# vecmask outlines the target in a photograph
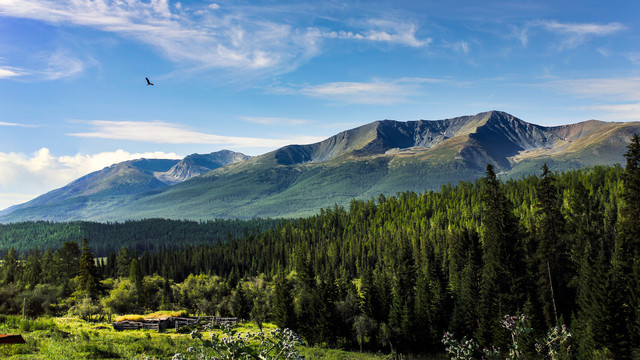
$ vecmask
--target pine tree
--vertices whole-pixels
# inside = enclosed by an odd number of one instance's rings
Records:
[[[577,279],[577,313],[572,325],[575,330],[577,351],[581,358],[586,359],[592,358],[594,352],[607,348],[615,352],[615,339],[619,337],[620,327],[611,327],[610,325],[620,309],[616,308],[617,299],[611,298],[613,281],[610,277],[611,272],[610,257],[602,239],[594,239],[586,242],[582,252],[582,256]]]
[[[565,223],[560,208],[557,188],[555,184],[556,180],[545,163],[542,168],[542,176],[537,188],[537,200],[536,213],[538,221],[536,236],[538,243],[536,252],[537,270],[537,281],[539,298],[548,327],[559,325],[559,315],[568,320],[573,307],[571,303],[572,296],[567,285],[570,263],[567,254],[564,238],[564,229]]]
[[[57,276],[55,259],[53,251],[51,249],[47,249],[43,255],[41,263],[42,267],[42,282],[48,284],[55,284]]]
[[[273,318],[276,325],[281,328],[285,328],[294,329],[296,325],[296,317],[294,307],[294,298],[293,289],[283,270],[281,270],[275,278],[275,284],[273,304]]]
[[[130,250],[126,247],[122,247],[116,256],[115,261],[116,269],[116,273],[117,277],[127,277],[129,274],[131,262],[133,257]]]
[[[479,292],[480,284],[480,272],[482,264],[481,257],[481,252],[478,234],[465,229],[462,234],[457,238],[455,243],[452,247],[452,254],[457,254],[459,264],[461,264],[461,268],[455,276],[458,280],[457,286],[454,290],[454,306],[451,318],[451,329],[456,336],[471,338],[474,332],[477,328],[478,308],[477,296]]]
[[[145,308],[145,303],[147,298],[146,294],[146,290],[144,284],[144,277],[140,263],[137,257],[133,257],[130,263],[129,270],[129,280],[134,286],[137,299],[138,307],[141,310]]]
[[[245,290],[244,290],[241,282],[239,282],[233,295],[230,300],[231,304],[231,309],[233,316],[243,320],[248,319],[251,310],[251,306],[247,297]]]
[[[42,281],[42,273],[41,258],[40,253],[36,247],[34,250],[30,251],[26,261],[25,266],[24,275],[25,281],[29,286],[34,287]]]
[[[623,190],[622,194],[623,204],[621,210],[620,231],[616,244],[614,259],[614,266],[619,279],[622,283],[618,284],[625,298],[624,307],[630,318],[628,322],[628,341],[636,344],[640,342],[640,138],[636,133],[628,145],[625,155],[626,165],[623,175]]]
[[[3,262],[3,271],[4,269],[3,280],[4,284],[12,283],[19,279],[19,273],[18,275],[19,268],[19,264],[16,249],[13,247],[8,250]]]
[[[68,241],[63,244],[63,246],[57,250],[55,254],[57,267],[58,267],[58,283],[68,285],[68,280],[72,279],[78,275],[81,253],[80,248],[76,242]]]
[[[98,274],[93,253],[90,251],[87,238],[83,238],[82,243],[81,254],[78,271],[80,291],[92,299],[97,299],[100,290]]]
[[[499,335],[502,331],[498,320],[505,314],[512,314],[520,312],[525,303],[524,264],[524,256],[521,245],[517,221],[513,213],[512,204],[502,192],[501,185],[497,178],[492,165],[487,165],[486,176],[482,179],[483,185],[482,202],[483,208],[482,226],[483,254],[482,283],[480,291],[480,327],[476,336],[484,346],[492,344],[494,338],[501,339]]]
[[[162,282],[161,299],[160,309],[163,310],[170,310],[174,301],[173,292],[171,286],[171,284],[168,278],[164,277]]]

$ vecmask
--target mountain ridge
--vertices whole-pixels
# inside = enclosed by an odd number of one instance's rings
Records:
[[[380,194],[392,195],[398,192],[432,190],[448,183],[474,179],[483,175],[487,162],[492,164],[506,177],[537,173],[543,162],[549,162],[551,170],[563,170],[586,166],[622,163],[626,144],[633,133],[640,133],[640,122],[620,123],[591,120],[575,124],[547,127],[526,122],[505,112],[490,111],[475,115],[439,120],[419,120],[402,122],[391,120],[380,120],[342,132],[317,143],[305,145],[289,145],[261,155],[236,161],[229,161],[226,165],[196,174],[198,167],[209,160],[194,156],[182,160],[193,172],[185,171],[176,163],[172,165],[173,172],[163,171],[158,173],[181,175],[183,180],[169,185],[153,187],[150,181],[148,190],[120,197],[116,194],[101,198],[91,195],[46,203],[13,211],[0,217],[0,221],[80,219],[107,221],[160,217],[201,220],[214,218],[291,217],[312,214],[327,206],[348,204],[351,198],[376,197]],[[55,218],[46,211],[64,214]],[[170,176],[164,177],[153,176],[170,182]]]

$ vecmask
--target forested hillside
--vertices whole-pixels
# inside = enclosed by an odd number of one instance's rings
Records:
[[[543,167],[539,175],[501,183],[490,164],[483,179],[421,194],[407,193],[365,201],[353,200],[348,209],[337,207],[322,210],[317,216],[282,222],[272,229],[236,237],[222,244],[134,254],[124,248],[100,263],[103,276],[120,280],[103,281],[104,289],[90,296],[107,311],[122,312],[134,307],[152,310],[162,307],[184,308],[197,313],[230,314],[259,321],[270,320],[283,327],[293,327],[308,343],[373,350],[412,352],[442,352],[442,336],[448,330],[458,338],[472,338],[487,349],[499,348],[505,357],[512,342],[508,331],[500,324],[506,314],[526,316],[526,326],[534,329],[528,340],[520,342],[520,353],[543,358],[536,346],[552,327],[566,324],[574,336],[559,350],[566,358],[631,358],[640,342],[640,139],[635,135],[626,153],[627,167],[597,167],[557,174]],[[32,276],[38,254],[33,250],[23,263],[5,258],[3,290],[21,283],[26,292],[40,281]],[[129,307],[121,304],[127,293],[133,299]],[[56,262],[52,255],[42,264]],[[139,294],[155,294],[146,299]]]
[[[215,244],[233,238],[240,238],[250,233],[263,231],[273,227],[281,220],[263,219],[257,219],[244,221],[219,219],[200,222],[163,219],[148,219],[115,223],[102,223],[81,221],[67,222],[51,222],[47,221],[0,224],[0,252],[13,248],[19,253],[24,253],[37,247],[41,251],[60,248],[65,242],[72,241],[76,242],[84,237],[91,239],[92,250],[96,256],[103,257],[125,246],[133,250],[141,252],[208,244]]]

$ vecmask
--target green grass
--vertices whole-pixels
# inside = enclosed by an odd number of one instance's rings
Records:
[[[175,333],[172,329],[162,333],[153,330],[119,331],[113,330],[109,323],[91,323],[75,318],[51,318],[47,317],[23,320],[18,316],[0,315],[0,333],[13,334],[21,334],[27,344],[9,345],[0,345],[0,359],[7,359],[121,359],[171,359],[175,353],[184,352],[191,346],[196,345],[195,340],[190,339],[189,334]],[[391,359],[390,355],[353,352],[315,347],[300,347],[301,354],[307,359],[348,360],[374,360]],[[253,323],[241,323],[235,328],[239,333],[258,332],[258,328]],[[415,359],[428,360],[444,359],[436,357],[426,357],[404,356],[405,360]],[[271,324],[264,324],[266,330],[276,328]],[[210,334],[204,334],[203,338],[208,338]]]

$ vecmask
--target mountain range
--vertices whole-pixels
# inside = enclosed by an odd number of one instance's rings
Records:
[[[633,133],[640,133],[640,122],[607,122],[592,120],[575,124],[549,127],[528,123],[504,112],[491,111],[471,116],[465,116],[442,120],[424,120],[403,122],[388,120],[376,121],[338,134],[315,144],[286,146],[259,156],[252,157],[226,150],[204,155],[194,154],[179,160],[141,159],[119,163],[80,178],[69,184],[21,205],[17,205],[0,212],[0,223],[34,220],[68,221],[72,220],[117,221],[146,218],[165,218],[202,220],[216,218],[294,217],[311,215],[328,206],[347,205],[352,198],[372,198],[380,194],[394,195],[398,192],[434,190],[446,184],[483,177],[487,163],[493,164],[502,177],[514,177],[539,173],[544,162],[553,170],[561,171],[589,166],[622,163],[627,144]]]

